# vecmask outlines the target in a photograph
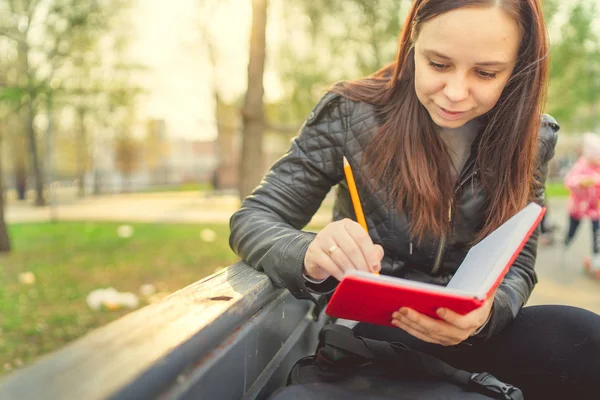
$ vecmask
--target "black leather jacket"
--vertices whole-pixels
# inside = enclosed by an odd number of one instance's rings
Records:
[[[378,125],[373,106],[364,103],[354,102],[334,93],[328,93],[320,101],[311,113],[286,155],[276,162],[260,184],[231,217],[230,245],[235,252],[251,266],[266,273],[277,286],[286,287],[296,298],[316,300],[312,293],[330,293],[338,283],[333,277],[318,285],[307,283],[302,274],[306,249],[317,234],[301,230],[310,220],[331,188],[338,183],[333,219],[355,218],[343,171],[343,155],[347,158],[355,170],[359,167],[365,146],[377,130]],[[473,146],[471,154],[457,182],[454,201],[455,205],[451,233],[440,240],[423,240],[419,246],[410,240],[407,216],[385,206],[382,198],[360,182],[360,177],[355,174],[371,239],[384,247],[385,255],[380,273],[444,285],[448,282],[464,258],[474,237],[484,220],[483,206],[487,200],[480,181],[475,159],[477,148]],[[537,249],[538,230],[531,237],[505,277],[497,292],[489,322],[480,335],[488,337],[504,328],[517,314],[528,298],[537,280],[534,268]],[[553,118],[544,114],[538,149],[537,178],[545,182],[549,160],[553,157],[559,127]],[[542,188],[536,195],[536,201],[541,203],[545,194]]]

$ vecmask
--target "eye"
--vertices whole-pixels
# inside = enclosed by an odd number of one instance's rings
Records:
[[[436,70],[441,71],[445,70],[448,66],[449,65],[436,63],[432,61],[429,61],[429,66]]]
[[[496,78],[497,73],[492,73],[480,70],[478,70],[477,73],[481,78],[486,79],[492,79]]]

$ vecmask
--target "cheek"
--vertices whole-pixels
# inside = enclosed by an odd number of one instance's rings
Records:
[[[417,64],[417,68],[415,70],[415,88],[418,98],[423,102],[425,98],[434,94],[442,90],[444,85],[440,78],[440,74],[437,74],[433,71],[428,68],[426,68]]]
[[[479,107],[485,110],[486,112],[492,109],[496,104],[501,95],[504,88],[503,83],[498,85],[486,85],[478,88],[474,90],[473,94],[476,101]]]

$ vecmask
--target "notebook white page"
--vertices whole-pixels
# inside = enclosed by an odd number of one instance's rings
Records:
[[[542,207],[535,203],[530,203],[470,250],[457,271],[447,286],[448,289],[471,293],[477,298],[482,299],[502,272],[517,250],[542,211]]]

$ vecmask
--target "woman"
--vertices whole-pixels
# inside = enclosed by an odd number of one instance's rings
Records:
[[[547,38],[539,0],[415,0],[400,37],[400,47],[396,61],[366,79],[336,85],[319,101],[286,155],[278,161],[231,219],[230,245],[247,263],[269,275],[276,285],[286,287],[298,299],[314,299],[312,293],[329,294],[350,268],[446,285],[470,247],[531,201],[542,202],[548,163],[555,151],[557,124],[550,116],[541,117],[548,72]],[[462,369],[489,372],[523,389],[527,398],[551,398],[562,393],[573,396],[598,387],[594,376],[599,364],[600,323],[597,315],[580,309],[559,306],[523,307],[537,281],[534,270],[538,231],[525,246],[494,295],[484,306],[464,316],[440,309],[440,321],[404,308],[393,314],[393,324],[399,329],[360,324],[355,329],[358,335],[401,342],[444,359]],[[332,186],[338,185],[333,221],[317,234],[300,230],[307,224]],[[343,172],[344,155],[354,170],[369,230],[369,235],[356,222]]]

